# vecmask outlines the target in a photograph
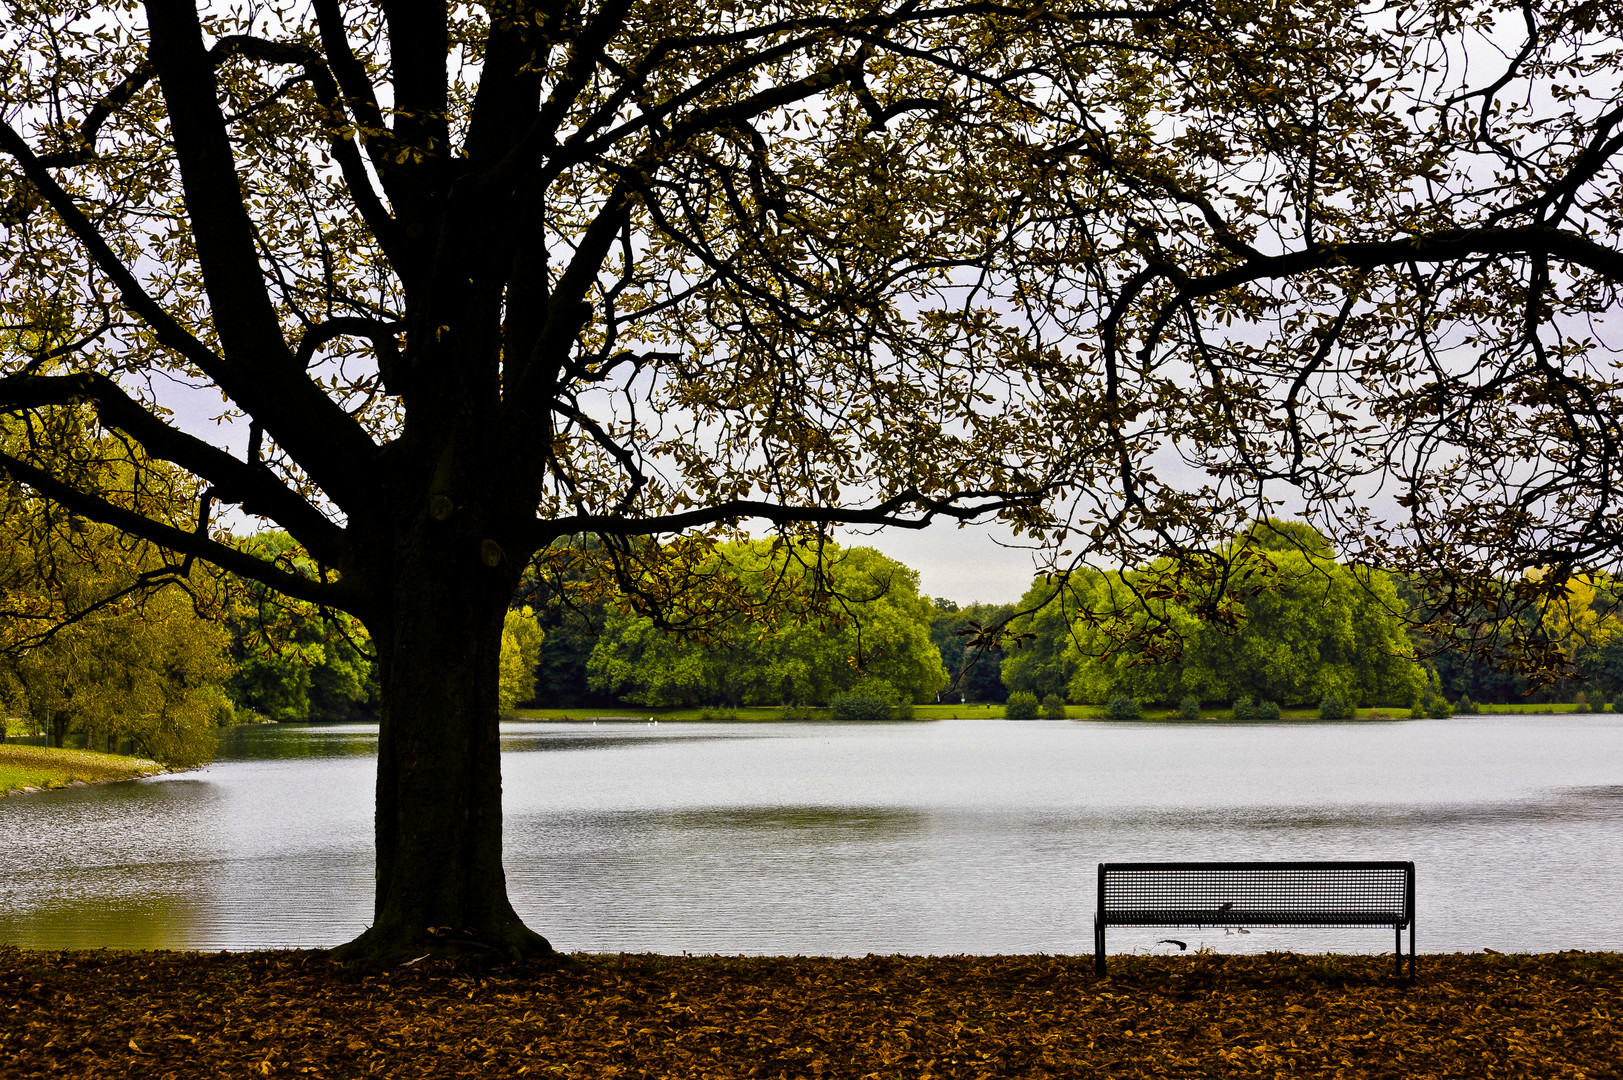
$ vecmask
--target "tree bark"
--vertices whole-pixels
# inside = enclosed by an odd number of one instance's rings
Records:
[[[421,956],[478,954],[516,958],[551,953],[549,942],[523,924],[508,900],[503,863],[498,677],[502,622],[517,575],[507,565],[487,566],[466,526],[429,520],[412,529],[415,535],[399,547],[392,568],[392,601],[388,614],[370,620],[381,692],[376,812],[376,887],[374,923],[363,935],[334,951],[335,958],[365,966],[395,963]]]

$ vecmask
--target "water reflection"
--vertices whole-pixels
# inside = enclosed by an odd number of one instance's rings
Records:
[[[351,756],[371,756],[377,754],[377,725],[347,724],[266,724],[234,727],[221,732],[217,761],[283,760]]]
[[[846,728],[812,724],[524,724],[504,726],[507,862],[512,899],[525,918],[564,949],[795,953],[1084,951],[1090,947],[1094,865],[1103,859],[1410,858],[1418,863],[1421,950],[1623,948],[1614,899],[1623,889],[1623,724],[1612,714],[1581,718],[1482,718],[1375,725],[1185,726],[967,722]],[[42,946],[234,948],[331,945],[356,934],[370,918],[374,727],[351,725],[254,728],[229,731],[221,761],[202,771],[154,780],[17,797],[0,802],[0,941]],[[1220,950],[1390,948],[1381,933],[1263,929],[1204,940]],[[1151,948],[1161,931],[1112,933],[1112,948]]]

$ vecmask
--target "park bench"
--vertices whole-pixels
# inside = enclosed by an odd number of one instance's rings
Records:
[[[1414,862],[1380,861],[1261,861],[1225,862],[1100,863],[1098,867],[1098,903],[1095,921],[1096,973],[1102,978],[1106,972],[1105,935],[1108,926],[1189,926],[1194,927],[1309,926],[1388,927],[1394,929],[1397,974],[1403,976],[1402,929],[1409,929],[1409,979],[1414,979],[1415,871]]]

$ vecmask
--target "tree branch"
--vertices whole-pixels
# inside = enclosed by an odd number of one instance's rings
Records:
[[[221,502],[240,503],[245,512],[276,519],[323,563],[338,564],[344,532],[301,497],[278,482],[269,470],[253,462],[244,463],[212,445],[163,423],[109,377],[101,373],[83,372],[61,376],[17,376],[0,380],[0,409],[5,411],[90,402],[104,426],[124,432],[157,458],[169,461],[212,483]]]
[[[0,451],[0,471],[71,511],[176,552],[206,560],[230,572],[256,580],[291,597],[344,610],[365,619],[363,594],[339,582],[318,582],[284,571],[265,561],[209,538],[202,530],[190,532],[150,518],[70,486],[44,470]]]

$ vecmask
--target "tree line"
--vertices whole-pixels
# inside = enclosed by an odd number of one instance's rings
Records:
[[[521,706],[828,706],[841,697],[871,698],[890,706],[937,701],[1004,702],[1012,693],[1076,704],[1101,704],[1121,695],[1147,704],[1262,702],[1301,707],[1334,698],[1352,705],[1410,706],[1437,698],[1475,702],[1610,700],[1623,685],[1623,624],[1616,612],[1620,590],[1602,574],[1574,579],[1565,602],[1524,623],[1571,657],[1566,679],[1535,688],[1523,676],[1429,644],[1406,628],[1419,622],[1415,592],[1396,577],[1339,562],[1323,535],[1300,523],[1265,519],[1228,541],[1260,561],[1239,614],[1229,625],[1196,614],[1193,598],[1155,592],[1156,566],[1037,579],[1016,604],[966,604],[920,595],[917,572],[871,548],[828,545],[815,556],[772,541],[737,541],[716,547],[709,572],[729,575],[754,601],[700,635],[662,626],[629,606],[544,604],[535,611],[535,581],[518,591],[503,625],[500,690],[503,714]],[[379,693],[365,627],[348,615],[290,601],[254,581],[193,573],[155,591],[129,591],[151,559],[107,529],[29,500],[14,486],[5,493],[7,644],[0,656],[0,690],[9,713],[61,746],[71,736],[92,747],[130,745],[161,761],[189,763],[208,757],[210,729],[237,722],[374,720]],[[245,540],[264,558],[308,571],[308,558],[287,534],[269,530]],[[1152,626],[1177,637],[1176,651],[1146,660],[1146,634]],[[820,588],[833,598],[809,607],[791,600]],[[90,611],[62,625],[66,611]]]

